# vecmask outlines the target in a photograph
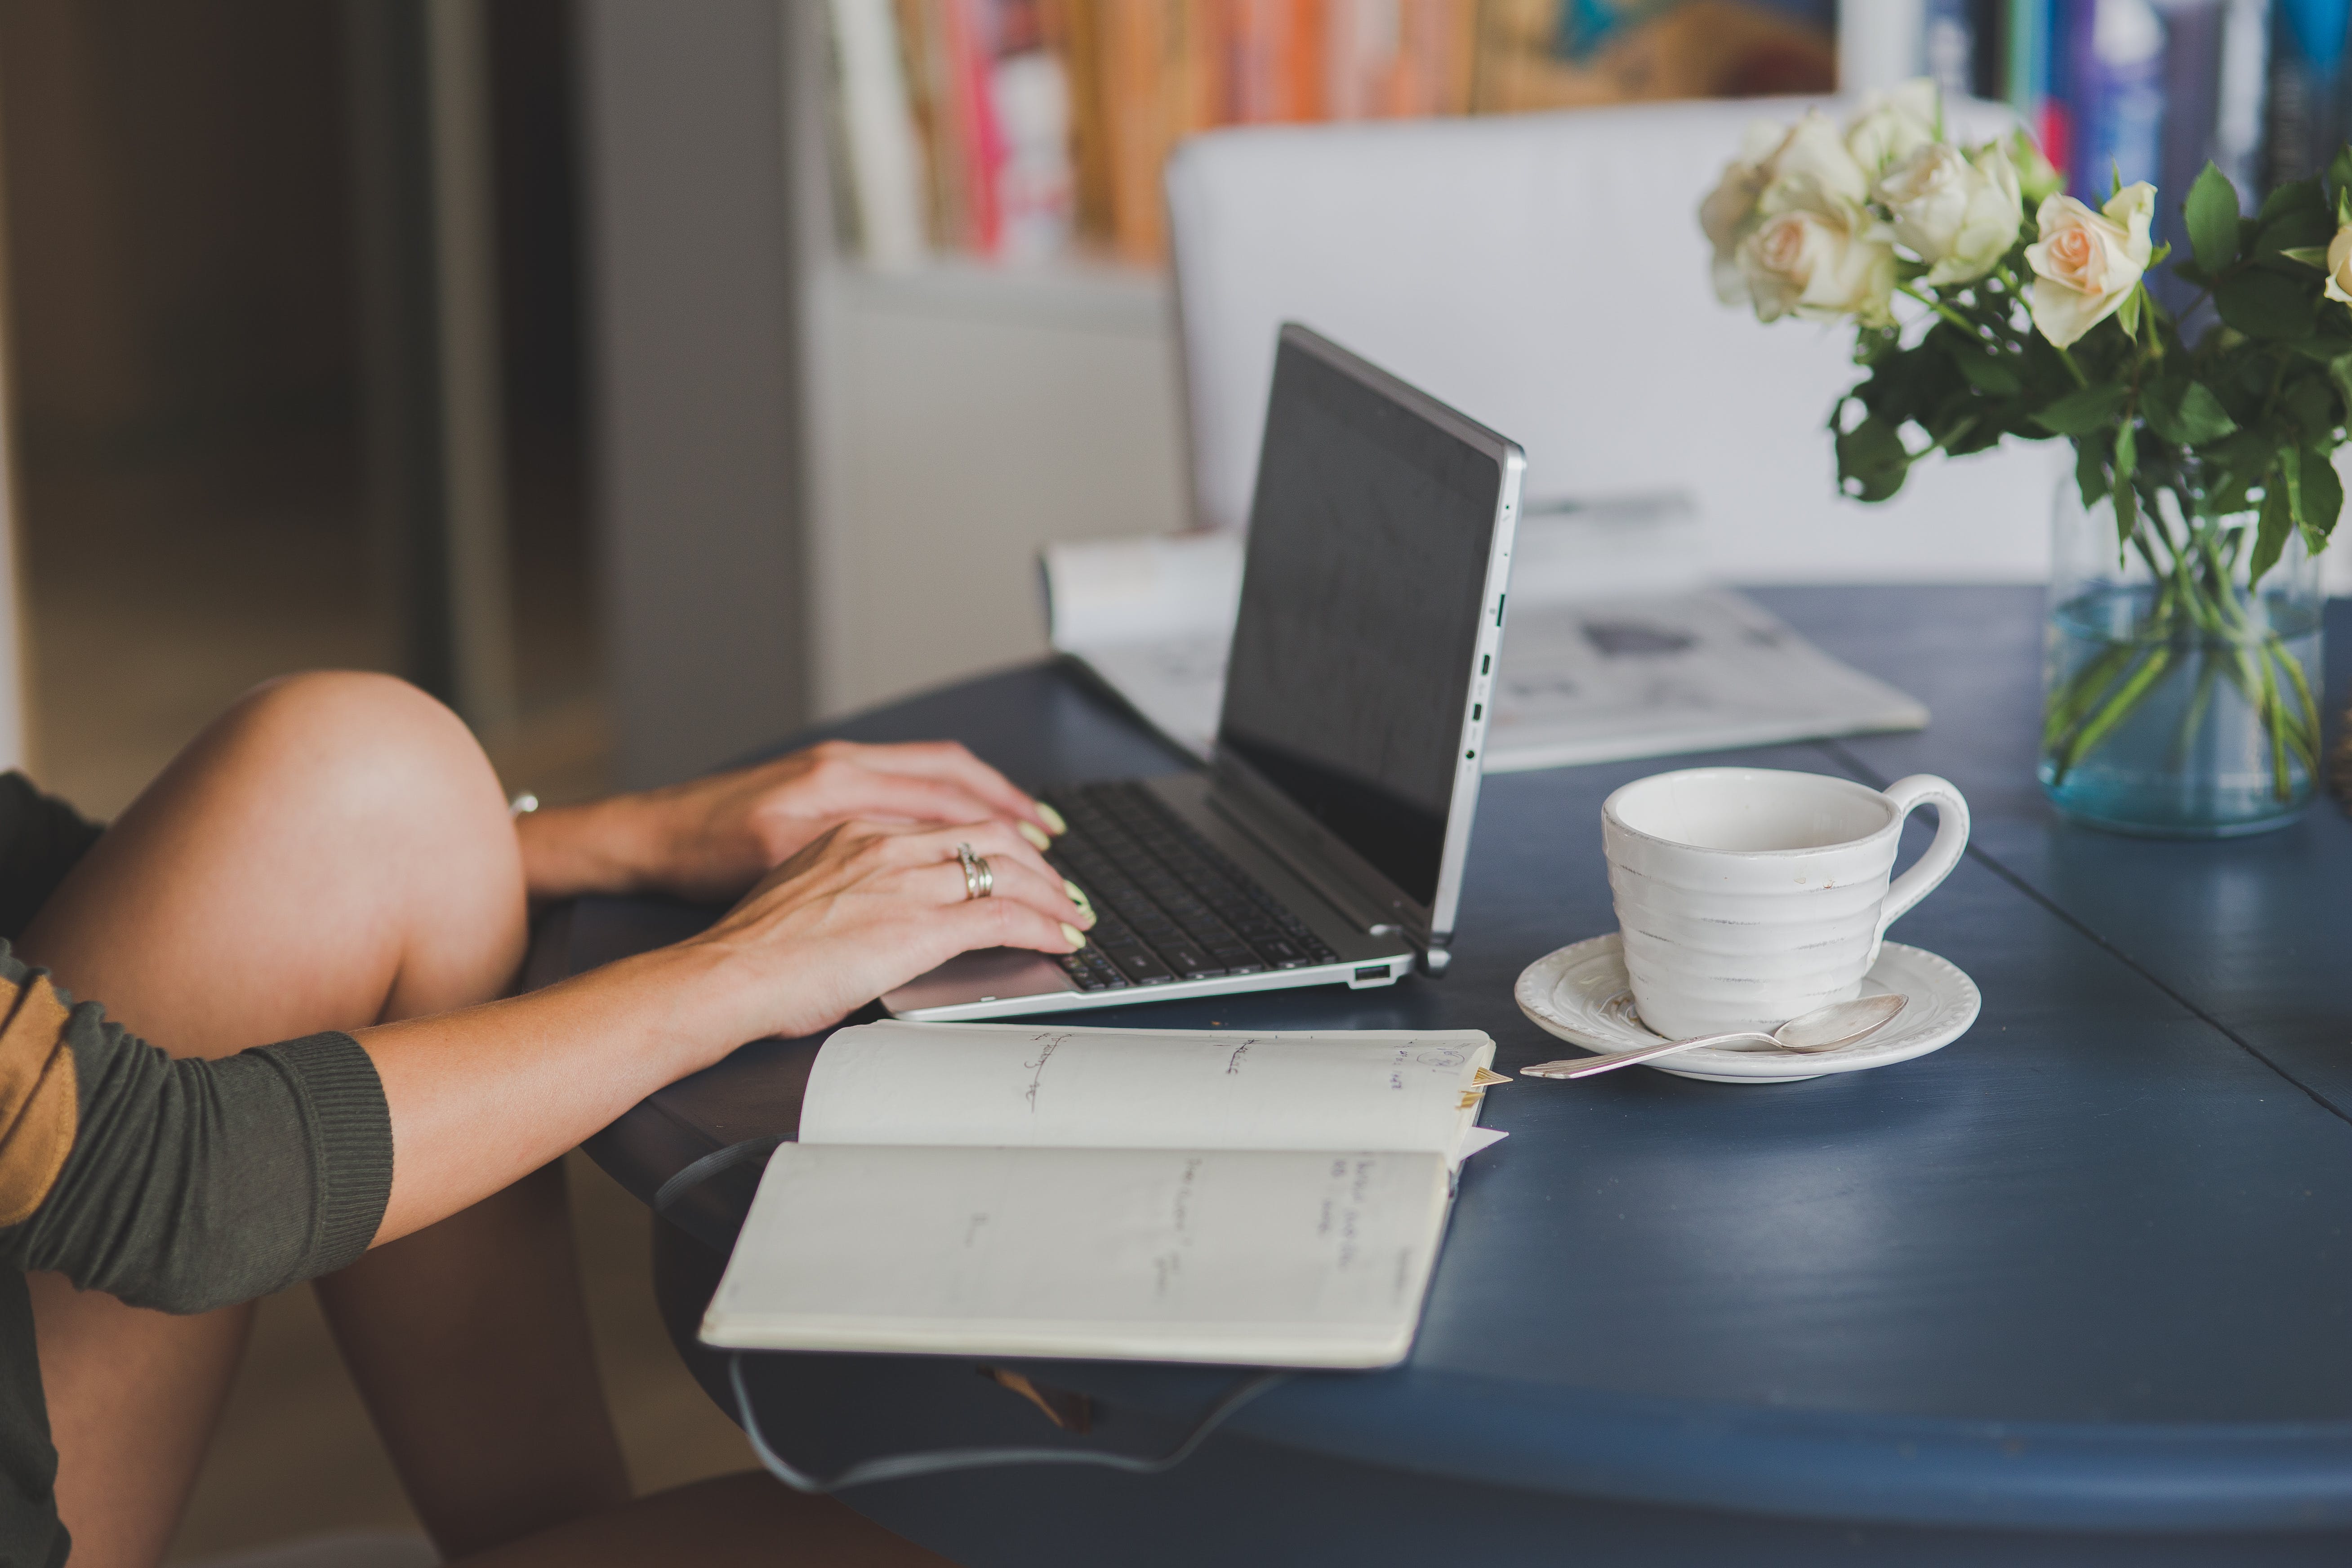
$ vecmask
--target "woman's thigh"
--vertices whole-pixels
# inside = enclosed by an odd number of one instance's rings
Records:
[[[495,775],[464,726],[438,704],[388,677],[320,674],[275,683],[249,696],[196,740],[111,826],[44,908],[18,945],[26,961],[47,965],[76,997],[103,1002],[111,1017],[174,1055],[215,1057],[280,1039],[465,1005],[496,996],[509,984],[523,952],[526,909],[520,859]],[[190,1486],[241,1350],[249,1307],[180,1320],[77,1290],[53,1275],[33,1280],[43,1372],[60,1460],[59,1505],[77,1538],[76,1564],[144,1564],[158,1559]]]

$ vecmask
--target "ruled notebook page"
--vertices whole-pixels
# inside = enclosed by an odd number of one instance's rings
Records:
[[[801,1143],[988,1144],[1138,1148],[1422,1151],[1456,1160],[1477,1115],[1475,1075],[1494,1059],[1493,1041],[1476,1031],[1358,1031],[1345,1033],[1118,1030],[893,1022],[838,1030],[819,1053],[803,1104]]]
[[[706,1342],[730,1348],[942,1352],[1349,1367],[1391,1365],[1408,1352],[1449,1202],[1446,1161],[1433,1152],[1306,1153],[1271,1151],[786,1145],[776,1151],[701,1331]]]

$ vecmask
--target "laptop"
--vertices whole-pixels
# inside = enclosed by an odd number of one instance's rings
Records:
[[[1300,325],[1286,324],[1279,337],[1219,729],[1210,766],[1172,776],[1062,787],[1042,795],[1070,824],[1046,858],[1087,892],[1099,918],[1085,950],[1063,957],[1004,948],[965,953],[884,996],[885,1007],[902,1019],[966,1020],[1326,984],[1389,985],[1416,966],[1444,972],[1471,836],[1524,467],[1519,447]]]

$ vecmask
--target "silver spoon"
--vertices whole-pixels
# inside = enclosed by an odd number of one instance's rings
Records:
[[[1739,1032],[1675,1040],[1619,1053],[1544,1062],[1518,1070],[1518,1076],[1558,1079],[1580,1079],[1693,1049],[1759,1044],[1795,1053],[1817,1053],[1836,1049],[1869,1036],[1896,1016],[1908,1003],[1906,994],[1884,994],[1830,1005],[1789,1021],[1771,1033]]]

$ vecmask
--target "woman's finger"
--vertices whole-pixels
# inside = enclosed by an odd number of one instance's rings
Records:
[[[988,892],[978,897],[1010,900],[1024,903],[1057,921],[1085,931],[1097,922],[1094,912],[1071,899],[1061,878],[1041,877],[1020,861],[982,857],[987,862]],[[904,875],[923,891],[928,902],[960,902],[975,898],[960,861],[951,860],[940,865],[910,868]]]
[[[844,815],[865,818],[898,818],[924,823],[968,823],[1005,820],[1006,809],[952,781],[907,773],[862,770],[852,779],[845,779],[838,792],[840,798],[824,803]],[[1043,839],[1043,830],[1025,815],[1016,816],[1016,826],[1025,826]]]
[[[1057,814],[1052,813],[960,743],[951,741],[856,747],[853,756],[877,772],[945,781],[992,805],[992,815],[1001,814],[1042,824],[1052,833],[1065,831]]]
[[[956,944],[947,957],[958,952],[995,946],[1014,946],[1054,954],[1076,952],[1086,942],[1082,932],[1024,903],[991,899],[950,906],[940,913]]]
[[[1012,825],[996,819],[940,826],[877,825],[875,837],[881,853],[898,865],[916,865],[927,859],[952,862],[958,858],[958,846],[968,844],[975,853],[991,858],[992,863],[1015,862],[1052,885],[1058,886],[1063,879],[1045,860],[1041,853]]]

